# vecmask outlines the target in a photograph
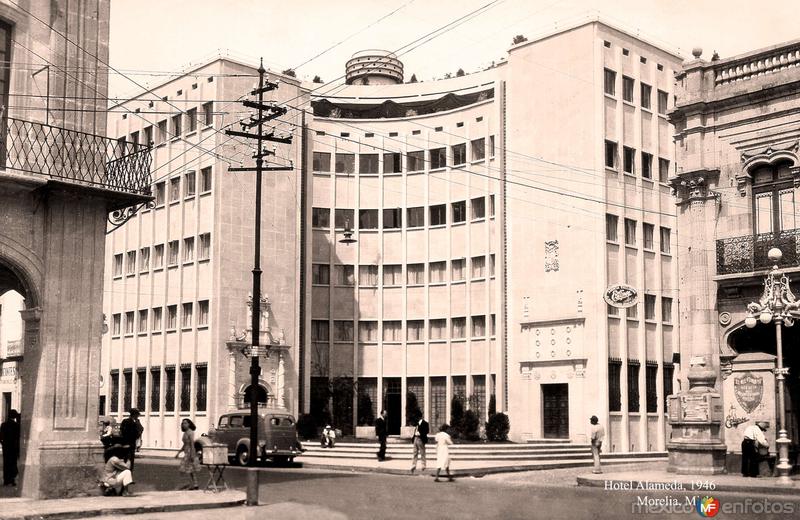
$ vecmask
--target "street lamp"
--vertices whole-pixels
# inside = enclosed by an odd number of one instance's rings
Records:
[[[785,485],[793,485],[789,475],[791,468],[788,455],[790,442],[786,429],[785,404],[785,379],[788,374],[788,368],[783,367],[782,340],[782,326],[791,327],[794,323],[794,319],[800,317],[800,301],[797,301],[790,287],[790,281],[787,275],[780,272],[777,264],[783,256],[779,248],[771,248],[768,253],[768,258],[775,264],[767,275],[764,282],[764,291],[758,303],[752,302],[747,305],[747,314],[744,325],[749,328],[754,328],[759,320],[763,325],[774,321],[776,328],[777,367],[775,373],[778,384],[779,411],[778,418],[778,437],[776,441],[778,448],[778,462],[777,466],[779,483]]]

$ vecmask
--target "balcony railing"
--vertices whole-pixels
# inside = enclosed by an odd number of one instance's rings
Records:
[[[795,41],[786,45],[741,57],[728,60],[723,60],[714,65],[714,71],[715,85],[719,86],[738,81],[746,80],[800,65],[800,42]]]
[[[717,271],[719,275],[750,272],[758,270],[771,268],[774,264],[768,257],[768,251],[774,247],[780,248],[783,255],[778,267],[795,267],[800,266],[800,229],[792,229],[778,232],[719,239],[716,244],[717,262]]]
[[[6,358],[21,357],[24,352],[24,347],[23,340],[19,339],[19,340],[8,341],[6,347]]]
[[[63,181],[137,195],[149,195],[151,155],[149,147],[105,137],[29,121],[7,118],[4,135],[0,135],[0,166],[10,170],[45,176]]]

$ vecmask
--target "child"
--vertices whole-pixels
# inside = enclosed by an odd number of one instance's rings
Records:
[[[444,469],[450,482],[454,480],[451,475],[449,469],[450,460],[449,451],[449,447],[453,442],[450,435],[447,432],[449,425],[445,423],[440,426],[440,431],[435,435],[435,439],[437,446],[437,468],[435,482],[439,482],[440,471]]]

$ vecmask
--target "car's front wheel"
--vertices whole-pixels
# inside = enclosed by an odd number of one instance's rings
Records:
[[[241,466],[246,466],[249,461],[249,451],[246,446],[242,445],[237,449],[236,460],[237,464]]]

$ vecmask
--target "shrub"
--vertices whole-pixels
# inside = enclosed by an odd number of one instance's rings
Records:
[[[313,416],[309,414],[303,414],[299,416],[296,424],[298,436],[303,440],[315,439],[317,436],[317,427],[316,422]]]
[[[503,413],[498,413],[491,416],[486,424],[486,435],[488,440],[497,442],[500,441],[507,441],[510,428],[510,424],[508,416]]]
[[[460,397],[457,396],[452,398],[451,403],[451,409],[450,430],[449,432],[453,438],[459,438],[462,432],[461,428],[464,415],[464,406]]]
[[[371,397],[365,393],[359,393],[358,400],[358,426],[372,426],[375,421],[373,410]]]
[[[422,416],[422,412],[419,405],[415,392],[407,391],[406,408],[406,425],[409,426],[416,425]]]
[[[464,439],[468,440],[475,441],[480,439],[479,430],[480,424],[480,420],[477,414],[474,410],[467,410],[463,416],[461,424],[461,434]]]
[[[488,406],[488,416],[490,417],[496,414],[496,399],[495,394],[491,394]]]

